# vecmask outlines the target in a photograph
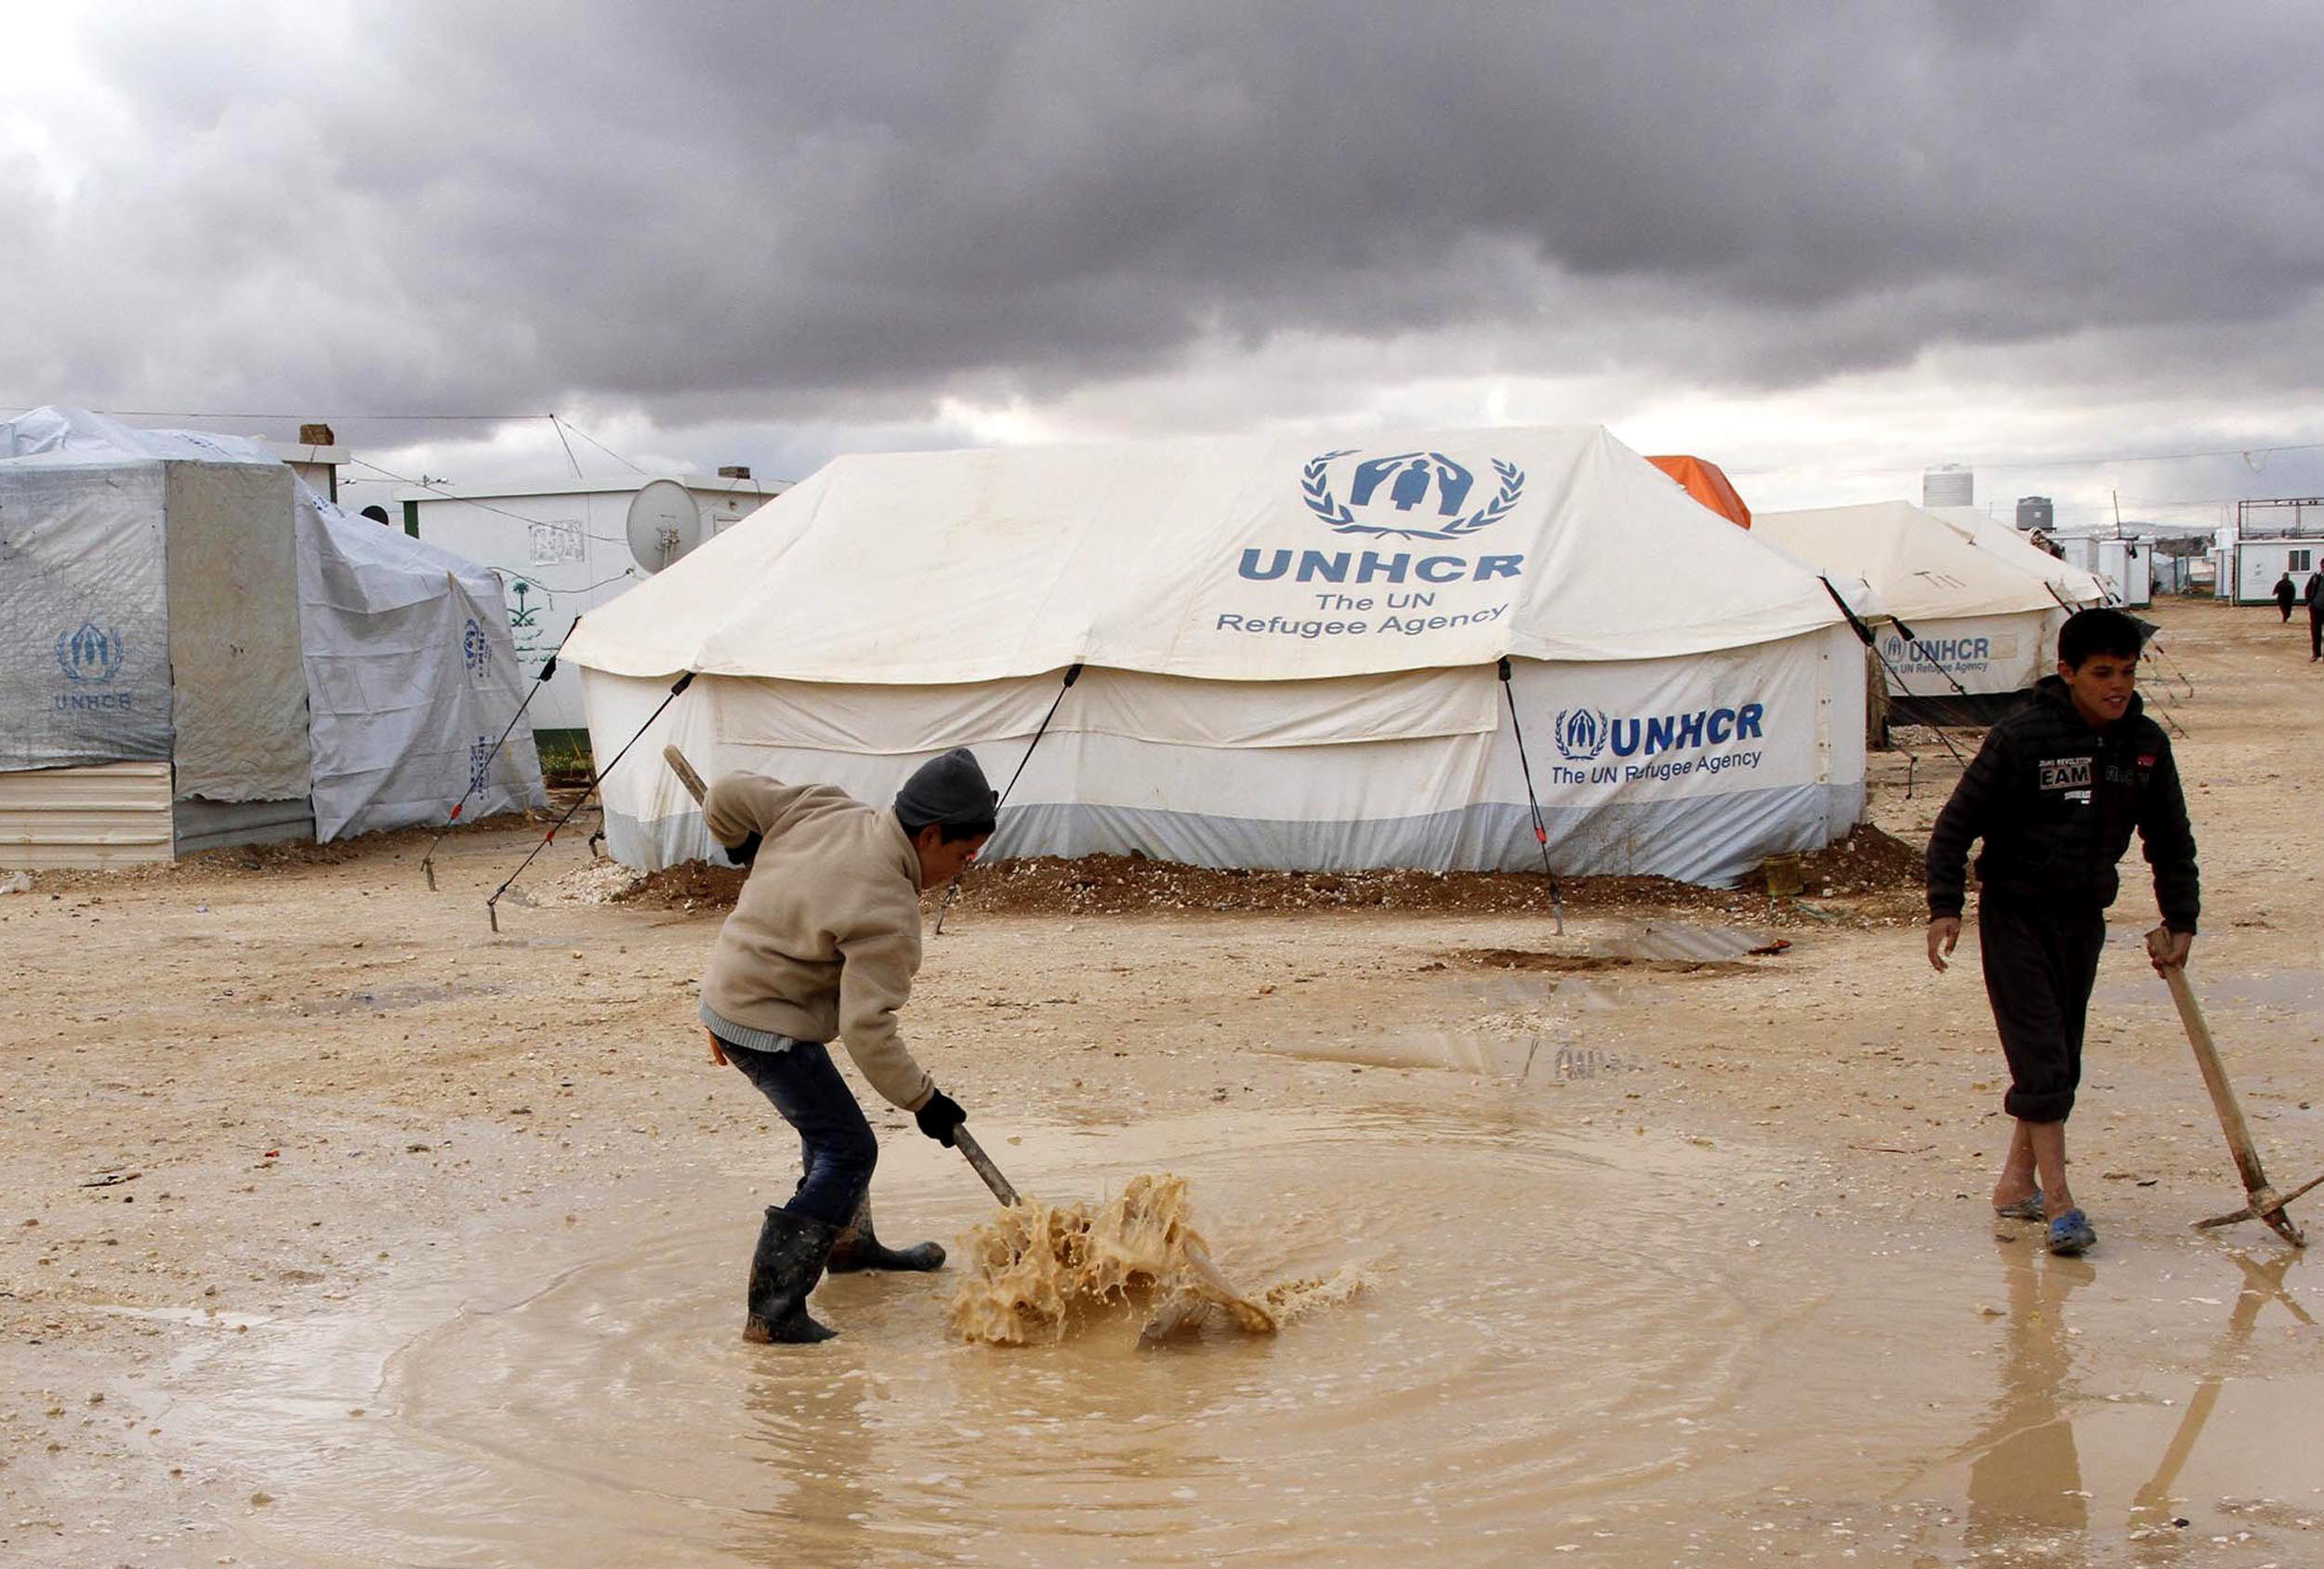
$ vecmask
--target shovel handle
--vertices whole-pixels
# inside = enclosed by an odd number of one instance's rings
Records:
[[[954,1143],[971,1167],[988,1188],[1003,1206],[1014,1207],[1021,1202],[1019,1193],[985,1154],[979,1143],[962,1123],[953,1129]]]

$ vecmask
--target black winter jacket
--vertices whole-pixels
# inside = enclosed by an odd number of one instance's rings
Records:
[[[1927,850],[1928,902],[1932,919],[1961,916],[1964,899],[1964,869],[1972,839],[1985,840],[1974,869],[1987,892],[2039,904],[2105,908],[2119,889],[2116,868],[2135,828],[2141,836],[2165,923],[2173,932],[2195,933],[2199,904],[2196,848],[2169,740],[2134,695],[2123,717],[2100,732],[2082,719],[2063,679],[2053,675],[2041,679],[2027,705],[1994,726],[1937,820]]]

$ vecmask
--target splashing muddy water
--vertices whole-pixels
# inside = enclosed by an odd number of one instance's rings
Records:
[[[950,1329],[964,1340],[1007,1346],[1062,1339],[1077,1322],[1108,1309],[1158,1302],[1161,1308],[1144,1333],[1155,1339],[1196,1325],[1215,1306],[1247,1333],[1272,1333],[1278,1327],[1274,1315],[1230,1287],[1210,1259],[1208,1244],[1195,1229],[1184,1179],[1140,1175],[1111,1201],[1054,1206],[1030,1199],[1002,1210],[962,1240],[967,1267],[950,1309]]]

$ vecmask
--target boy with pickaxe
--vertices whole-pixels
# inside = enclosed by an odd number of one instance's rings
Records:
[[[812,1343],[836,1334],[806,1312],[807,1298],[826,1269],[937,1269],[944,1252],[932,1243],[899,1251],[882,1248],[871,1233],[865,1199],[878,1148],[873,1131],[825,1048],[836,1035],[872,1088],[915,1117],[921,1131],[949,1147],[966,1114],[918,1065],[896,1032],[895,1014],[905,1003],[921,958],[918,892],[952,878],[995,831],[997,799],[974,757],[963,747],[933,759],[911,775],[888,811],[867,806],[831,785],[788,785],[759,774],[729,773],[708,787],[703,809],[709,833],[749,875],[719,935],[703,984],[700,1010],[713,1062],[737,1065],[801,1137],[806,1170],[788,1202],[767,1209],[749,1273],[745,1338],[760,1342]]]
[[[1992,1202],[2000,1216],[2048,1220],[2050,1251],[2078,1256],[2095,1243],[2095,1233],[2067,1186],[2065,1128],[2080,1082],[2085,1016],[2106,933],[2105,911],[2119,891],[2116,867],[2134,829],[2141,837],[2170,940],[2151,956],[2158,974],[2184,967],[2196,931],[2199,903],[2196,847],[2168,737],[2143,711],[2133,688],[2144,638],[2140,623],[2118,610],[2092,609],[2074,613],[2060,631],[2056,674],[2042,678],[2027,705],[1993,728],[1937,820],[1927,851],[1929,961],[1942,972],[1961,933],[1968,847],[1980,837],[1980,956],[1989,999],[2013,1081],[2002,1106],[2017,1121]]]

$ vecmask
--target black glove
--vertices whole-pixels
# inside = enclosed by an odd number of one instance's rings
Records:
[[[954,1130],[965,1123],[966,1115],[960,1105],[939,1089],[914,1114],[920,1132],[949,1148],[955,1146]]]
[[[762,835],[754,831],[739,845],[722,847],[731,862],[737,867],[747,868],[751,865],[756,853],[762,841]]]

